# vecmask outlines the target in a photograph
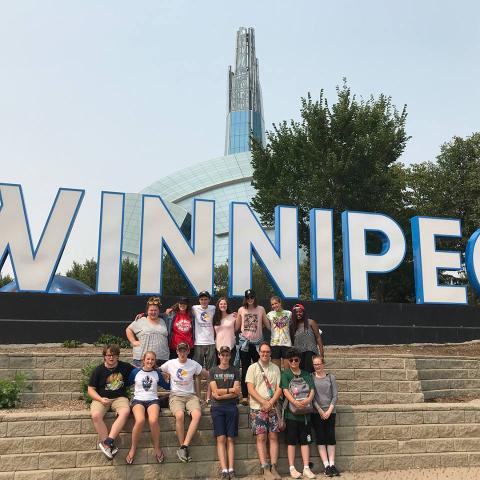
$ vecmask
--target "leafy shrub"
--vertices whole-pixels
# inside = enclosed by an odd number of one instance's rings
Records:
[[[91,404],[92,400],[88,395],[87,390],[88,392],[88,387],[91,374],[98,364],[99,363],[90,363],[82,368],[81,372],[80,383],[80,390],[82,394],[82,398],[87,406]]]
[[[0,408],[14,408],[20,400],[21,395],[26,388],[26,375],[17,372],[14,379],[0,379]]]
[[[131,348],[131,346],[129,342],[125,339],[108,333],[103,333],[98,339],[96,343],[96,345],[102,345],[100,346],[111,344],[115,344],[119,345],[120,348]]]
[[[63,347],[66,348],[77,348],[81,346],[82,344],[80,341],[76,340],[65,340],[62,344]]]

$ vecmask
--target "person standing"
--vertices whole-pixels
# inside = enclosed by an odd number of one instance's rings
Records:
[[[201,415],[201,409],[200,400],[194,389],[194,376],[199,376],[204,379],[208,379],[208,372],[197,362],[188,358],[189,351],[189,347],[187,343],[180,343],[177,348],[177,359],[168,360],[167,362],[160,366],[160,370],[170,376],[170,384],[171,392],[169,398],[169,407],[175,419],[176,434],[180,447],[177,451],[177,456],[181,462],[189,462],[192,460],[188,448],[197,430]],[[191,417],[191,421],[186,434],[184,420],[186,410]]]
[[[142,358],[146,351],[152,351],[156,354],[157,362],[157,367],[169,359],[168,332],[167,324],[164,319],[164,314],[160,314],[160,310],[161,302],[159,297],[150,297],[147,302],[146,307],[146,316],[137,317],[126,329],[126,336],[133,348],[132,354],[133,358],[132,364],[136,367],[142,367]]]
[[[119,451],[114,442],[123,428],[127,420],[130,413],[130,408],[129,401],[126,389],[126,383],[134,367],[126,362],[119,361],[120,349],[118,345],[111,344],[104,347],[103,352],[104,362],[96,367],[92,372],[89,382],[87,392],[92,401],[91,406],[91,416],[94,427],[100,439],[99,448],[107,458],[112,459],[116,454]],[[117,415],[109,432],[104,420],[104,416],[109,410],[113,410]]]
[[[313,375],[314,385],[315,390],[314,405],[316,411],[312,415],[312,425],[314,429],[318,450],[325,469],[325,475],[331,477],[340,475],[340,473],[335,465],[335,444],[336,446],[335,431],[336,405],[338,398],[338,389],[335,376],[325,372],[324,366],[325,366],[323,357],[316,355],[312,360],[315,371]]]
[[[296,304],[292,310],[292,319],[290,329],[290,334],[294,347],[300,351],[301,357],[301,363],[300,368],[308,372],[313,373],[312,357],[319,354],[324,358],[324,353],[323,342],[321,336],[322,332],[315,321],[308,318],[305,308],[302,304]]]
[[[215,339],[217,354],[220,354],[220,348],[227,345],[230,349],[230,365],[233,365],[236,349],[235,323],[237,314],[230,311],[227,298],[221,296],[216,304],[216,308],[213,320],[213,323],[215,331]]]
[[[246,375],[246,380],[250,401],[250,419],[253,433],[256,437],[256,443],[257,451],[263,473],[264,480],[281,480],[281,476],[277,471],[278,454],[279,414],[276,408],[276,404],[282,393],[280,386],[280,370],[271,360],[271,346],[266,342],[262,342],[259,347],[259,361],[249,366]],[[267,460],[267,438],[269,444],[270,466]]]
[[[240,392],[240,375],[238,369],[230,365],[231,353],[230,347],[225,345],[220,347],[218,356],[220,361],[219,365],[212,368],[209,373],[210,384],[212,395],[211,408],[211,412],[214,434],[216,438],[218,457],[222,471],[221,478],[225,480],[229,479],[233,480],[235,476],[234,467],[234,440],[238,435],[238,428],[239,414],[237,405]]]
[[[255,292],[251,289],[245,291],[243,304],[238,311],[235,330],[240,330],[239,341],[239,353],[242,370],[242,379],[241,383],[242,393],[242,405],[248,405],[248,391],[246,383],[246,374],[248,369],[251,364],[258,361],[259,357],[258,348],[263,339],[262,325],[270,329],[270,323],[267,319],[265,309],[258,305]]]
[[[286,354],[286,358],[289,364],[289,368],[285,368],[281,375],[281,386],[285,397],[288,402],[288,406],[285,410],[285,416],[286,424],[285,435],[287,446],[287,453],[291,478],[297,479],[303,476],[309,479],[317,478],[309,467],[311,434],[310,415],[312,412],[312,403],[315,391],[312,376],[310,373],[300,369],[300,352],[295,348],[290,348]],[[301,455],[303,463],[303,472],[301,473],[295,469],[295,455],[296,445],[300,445]]]
[[[282,369],[283,365],[282,360],[286,358],[286,354],[292,343],[290,336],[290,325],[292,313],[289,311],[283,309],[281,299],[277,296],[272,296],[270,300],[272,309],[267,315],[268,320],[270,321],[271,337],[270,344],[272,348],[272,361]]]
[[[178,345],[183,342],[188,344],[190,349],[190,354],[193,354],[194,342],[194,321],[192,312],[189,308],[189,299],[183,296],[171,309],[167,309],[167,312],[171,312],[168,317],[169,321],[168,329],[169,331],[169,346],[170,354],[169,358],[172,359],[178,358],[176,353]]]

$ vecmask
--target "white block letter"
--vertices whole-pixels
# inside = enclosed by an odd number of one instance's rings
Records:
[[[406,249],[405,237],[401,228],[392,218],[384,214],[344,211],[342,217],[343,265],[344,265],[345,297],[346,301],[369,301],[369,290],[368,277],[369,273],[387,273],[398,267],[403,260]],[[382,241],[382,251],[378,254],[368,254],[366,236],[368,232],[376,233]]]
[[[438,270],[461,270],[461,257],[460,252],[446,251],[436,251],[436,237],[461,237],[461,224],[459,219],[451,219],[420,217],[413,217],[411,221],[416,297],[416,303],[434,303],[467,304],[466,286],[451,286],[438,284]]]
[[[142,221],[140,247],[138,294],[162,294],[162,269],[163,249],[166,249],[183,274],[193,291],[197,294],[203,290],[213,291],[214,233],[215,202],[210,200],[194,200],[191,243],[187,241],[160,196],[142,195]]]
[[[84,190],[79,190],[60,188],[57,193],[55,200],[37,246],[34,250],[22,190],[20,185],[0,184],[0,198],[1,202],[0,217],[0,268],[2,267],[9,253],[15,278],[19,291],[30,291],[47,292],[53,279],[78,211],[84,196]]]
[[[333,211],[326,209],[310,209],[310,255],[311,277],[311,295],[313,300],[335,300],[335,273],[333,247]]]
[[[243,296],[245,290],[251,288],[252,262],[253,253],[262,267],[283,298],[298,298],[299,292],[298,242],[297,219],[297,207],[279,206],[275,207],[275,245],[273,245],[248,204],[237,202],[230,202],[230,242],[229,265],[229,296]]]
[[[101,198],[101,206],[99,230],[98,252],[97,265],[97,282],[96,291],[99,293],[108,293],[119,294],[121,285],[121,270],[122,260],[121,256],[122,248],[122,240],[124,216],[124,208],[125,194],[121,193],[103,191]]]

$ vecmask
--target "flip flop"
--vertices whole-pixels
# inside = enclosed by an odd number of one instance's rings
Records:
[[[165,456],[163,450],[161,450],[161,454],[156,454],[156,459],[157,463],[162,464],[165,462]]]
[[[131,456],[128,454],[125,459],[126,463],[130,465],[132,465],[134,462],[134,456]]]

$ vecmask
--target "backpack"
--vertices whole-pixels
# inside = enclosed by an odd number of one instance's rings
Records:
[[[311,390],[310,386],[302,376],[294,376],[290,381],[288,389],[290,393],[295,400],[303,400],[307,398]],[[289,401],[289,409],[292,414],[297,415],[303,415],[313,413],[314,409],[312,403],[302,408],[298,408]]]

